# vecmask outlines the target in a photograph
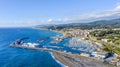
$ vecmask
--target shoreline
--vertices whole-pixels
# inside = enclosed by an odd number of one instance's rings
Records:
[[[57,55],[60,55],[55,52],[53,52],[54,57],[61,63],[65,65],[63,66],[70,67],[70,64],[69,64]]]
[[[48,53],[50,53],[52,58],[59,64],[63,67],[69,67],[67,66],[62,63],[57,59],[56,59],[55,55],[51,52]]]
[[[65,53],[57,52],[53,52],[55,58],[60,62],[68,67],[117,67],[110,64],[104,63],[98,60],[90,58],[77,55]],[[118,67],[119,67],[119,66],[118,65]]]
[[[93,59],[94,58],[89,58],[91,61],[90,64],[88,63],[87,62],[86,60],[88,60],[84,57],[86,59],[80,58],[80,54],[78,59],[77,59],[73,56],[75,56],[77,55],[72,55],[71,57],[71,55],[66,53],[56,52],[53,51],[50,53],[52,58],[58,63],[64,67],[101,67],[102,66],[103,67],[116,67],[111,65],[111,66],[109,65],[111,64],[106,64],[102,62],[101,62],[98,60],[96,60],[96,62],[91,60]],[[64,37],[65,37],[65,33],[61,32],[62,31],[52,30],[48,30],[51,31],[57,33],[63,34],[61,35]],[[93,44],[93,43],[91,40],[90,42],[86,42],[89,43]],[[84,60],[85,60],[85,61],[85,63],[80,61]],[[88,66],[90,65],[94,65],[92,66]],[[39,30],[41,30],[40,28]],[[45,29],[47,30],[49,29]],[[80,39],[82,39],[81,37]],[[96,64],[94,64],[95,62]],[[86,65],[87,63],[88,65]],[[43,30],[43,29],[42,28],[42,30]],[[83,39],[83,41],[84,41],[84,40]],[[78,54],[77,56],[78,57]],[[83,60],[81,60],[81,59],[82,59]],[[97,62],[98,62],[99,63],[97,63]],[[73,65],[73,63],[74,63],[74,64]],[[102,64],[103,65],[101,65],[101,64]],[[66,65],[67,66],[65,66],[65,65]],[[106,66],[106,65],[107,65],[108,66]]]
[[[102,62],[101,62],[98,60],[93,59],[91,58],[85,57],[78,55],[67,53],[62,52],[58,51],[44,49],[43,50],[44,51],[52,52],[51,57],[58,63],[62,65],[60,66],[67,67],[117,67],[109,64],[106,64]],[[40,49],[35,48],[37,49],[34,48],[36,50],[41,50],[43,49],[41,48],[42,49],[38,48]],[[14,47],[22,48],[23,47],[17,46]],[[33,48],[28,48],[28,49],[32,49]]]

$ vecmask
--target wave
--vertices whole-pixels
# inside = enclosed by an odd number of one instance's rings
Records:
[[[59,61],[55,58],[52,52],[48,52],[50,53],[52,58],[59,64],[63,67],[69,67],[65,65]]]

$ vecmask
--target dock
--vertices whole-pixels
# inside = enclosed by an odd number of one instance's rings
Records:
[[[50,49],[46,48],[42,48],[41,46],[41,48],[37,47],[30,47],[19,45],[10,45],[10,47],[17,48],[21,48],[30,49],[37,50],[50,52],[55,51],[55,50]]]

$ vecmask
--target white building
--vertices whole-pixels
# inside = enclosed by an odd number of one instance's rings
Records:
[[[109,40],[107,39],[101,39],[101,41],[106,42]]]

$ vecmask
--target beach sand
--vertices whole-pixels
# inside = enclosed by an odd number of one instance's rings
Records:
[[[95,59],[90,58],[86,57],[83,57],[79,55],[72,54],[57,52],[53,52],[54,55],[57,60],[58,60],[65,65],[69,67],[117,67],[109,64],[107,64],[102,62]]]

